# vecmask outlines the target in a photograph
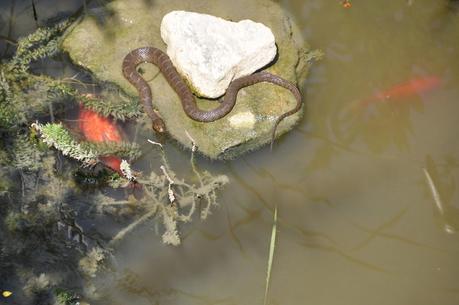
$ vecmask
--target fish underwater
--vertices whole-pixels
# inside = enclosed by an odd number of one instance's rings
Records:
[[[402,83],[393,86],[383,91],[379,92],[372,96],[360,102],[359,104],[364,107],[369,105],[370,103],[380,101],[392,101],[404,99],[423,94],[430,92],[440,87],[441,83],[441,79],[437,76],[433,75],[422,77],[414,78]]]
[[[122,136],[117,126],[112,120],[82,106],[80,106],[78,118],[78,126],[85,139],[90,142],[97,143],[109,142],[122,143]],[[100,156],[99,158],[104,165],[121,174],[120,165],[122,160],[116,156]]]

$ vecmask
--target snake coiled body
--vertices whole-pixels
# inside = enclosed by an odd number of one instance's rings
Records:
[[[297,101],[296,107],[278,117],[274,125],[272,133],[272,144],[275,136],[275,132],[278,125],[284,118],[293,114],[300,110],[302,103],[301,95],[297,87],[292,83],[278,76],[265,72],[259,72],[233,80],[230,84],[225,94],[224,99],[217,107],[211,110],[202,110],[197,106],[196,101],[191,91],[174,66],[168,55],[159,49],[152,47],[143,47],[134,50],[127,54],[122,65],[122,71],[124,76],[138,91],[140,99],[145,111],[152,121],[152,125],[154,130],[159,133],[165,132],[166,128],[164,122],[157,113],[153,110],[152,99],[152,93],[149,85],[137,71],[136,69],[139,64],[147,62],[156,65],[170,85],[179,97],[184,111],[189,118],[201,122],[211,122],[220,119],[229,113],[234,106],[237,98],[237,94],[240,89],[261,82],[269,82],[283,87],[291,91]]]

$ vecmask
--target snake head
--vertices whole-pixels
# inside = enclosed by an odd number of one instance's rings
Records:
[[[162,134],[166,132],[166,127],[163,120],[161,119],[157,119],[152,122],[152,127],[155,132],[159,134]]]

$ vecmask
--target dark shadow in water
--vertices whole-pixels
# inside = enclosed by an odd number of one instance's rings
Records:
[[[323,233],[307,230],[297,226],[286,223],[282,218],[278,218],[279,227],[285,226],[298,232],[307,240],[300,243],[299,244],[306,247],[334,253],[353,263],[374,271],[381,272],[389,272],[383,268],[352,256],[335,246],[336,242],[330,237]],[[267,209],[272,213],[272,208],[264,198],[255,188],[250,185],[232,169],[231,170],[232,176],[237,179],[237,180],[245,189],[254,194],[265,207]],[[325,240],[325,244],[321,242]]]
[[[220,305],[230,305],[237,304],[235,300],[231,297],[221,298],[214,298],[204,295],[200,295],[173,288],[161,289],[154,289],[148,286],[140,276],[131,270],[125,270],[124,275],[119,279],[118,284],[119,288],[120,288],[135,296],[147,299],[150,304],[161,304],[168,300],[172,303],[182,303],[177,300],[183,298],[187,304]],[[115,298],[111,304],[120,304],[122,303],[117,303]]]
[[[218,240],[223,237],[225,237],[228,233],[230,238],[235,242],[242,254],[246,254],[243,248],[242,243],[236,233],[236,231],[238,228],[257,220],[262,214],[263,208],[252,210],[242,205],[237,205],[246,212],[246,216],[236,220],[233,224],[233,220],[231,219],[230,212],[227,205],[224,205],[227,223],[228,223],[228,232],[226,233],[216,234],[200,228],[192,229],[187,232],[183,234],[182,238],[183,242],[193,234],[198,233],[205,239],[209,241],[214,241]],[[237,203],[233,200],[231,203],[233,206]]]
[[[239,184],[242,187],[246,190],[251,193],[257,198],[259,203],[260,203],[269,211],[273,214],[274,213],[274,209],[262,195],[261,193],[248,183],[246,182],[244,178],[237,174],[233,167],[230,165],[228,165],[228,169],[231,174],[231,175]]]
[[[322,245],[314,243],[303,243],[299,245],[301,245],[307,248],[311,249],[315,249],[332,253],[337,255],[352,263],[364,268],[367,269],[378,272],[386,273],[390,273],[385,269],[379,266],[365,261],[355,257],[338,248],[334,246],[326,245]]]
[[[286,191],[290,191],[302,195],[304,199],[309,199],[315,202],[322,202],[331,207],[331,203],[328,198],[320,194],[314,194],[314,189],[308,189],[305,185],[298,186],[288,183],[283,183],[270,172],[265,168],[258,168],[249,162],[246,158],[242,157],[242,160],[247,166],[250,170],[260,177],[266,177],[270,179],[273,185],[275,185],[277,189],[281,189]]]
[[[306,140],[315,139],[319,140],[322,142],[317,146],[311,159],[307,161],[303,167],[305,172],[311,173],[327,169],[335,159],[336,159],[344,153],[356,156],[361,156],[367,158],[374,158],[382,160],[399,160],[400,156],[386,154],[376,154],[371,152],[358,150],[353,147],[352,143],[342,143],[337,140],[333,140],[324,135],[299,128],[295,128],[294,131],[300,133]],[[301,182],[309,177],[306,175],[300,179]],[[329,204],[330,204],[326,198],[322,198]]]
[[[16,19],[15,14],[16,0],[12,0],[10,5],[9,14],[9,18],[7,28],[8,29],[6,35],[5,34],[6,39],[10,40],[13,39],[12,35],[13,29],[15,25],[15,21]],[[5,58],[10,50],[10,44],[6,44],[2,55],[1,58]]]
[[[355,251],[359,250],[369,245],[371,241],[378,237],[383,238],[394,240],[412,246],[419,247],[424,249],[429,250],[448,253],[449,251],[426,244],[401,236],[394,234],[383,232],[392,226],[397,224],[401,220],[403,216],[408,210],[408,207],[402,210],[391,219],[374,229],[370,229],[364,226],[357,224],[351,222],[355,227],[369,234],[367,238],[357,245],[351,249]]]
[[[355,226],[359,229],[368,232],[366,233],[370,233],[367,238],[352,248],[353,251],[359,250],[368,245],[374,238],[378,236],[385,230],[398,223],[402,218],[408,210],[408,208],[404,208],[392,218],[386,222],[383,223],[373,230],[369,230],[360,225],[356,224],[352,224]]]
[[[230,238],[234,241],[242,255],[247,256],[246,252],[244,251],[242,243],[238,237],[235,230],[237,228],[236,225],[233,225],[231,219],[229,211],[227,206],[225,204],[226,219],[227,217],[228,227],[228,231]],[[251,217],[249,217],[249,223]]]

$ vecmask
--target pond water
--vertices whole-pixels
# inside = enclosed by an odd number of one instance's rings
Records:
[[[197,220],[183,228],[184,243],[178,248],[162,245],[158,236],[147,226],[135,232],[115,252],[117,264],[115,281],[109,272],[100,275],[97,280],[103,298],[99,304],[262,304],[264,295],[274,208],[278,211],[277,232],[267,304],[419,304],[459,304],[459,196],[457,191],[459,167],[459,137],[454,133],[458,126],[459,102],[459,7],[455,1],[431,0],[351,1],[352,7],[347,9],[338,1],[308,0],[280,0],[281,4],[297,23],[309,44],[324,51],[324,59],[314,64],[303,87],[306,110],[303,121],[291,132],[277,141],[272,152],[267,148],[228,162],[213,162],[199,158],[198,165],[211,171],[228,175],[230,182],[220,194],[219,205],[205,222]],[[32,31],[34,26],[30,1],[15,1],[15,21],[9,34],[14,38]],[[35,1],[40,18],[49,18],[63,11],[74,11],[81,5],[79,1]],[[168,152],[172,166],[182,166],[190,155],[169,143]],[[2,1],[0,7],[3,27],[8,24],[11,1]],[[8,36],[5,26],[0,35]]]

